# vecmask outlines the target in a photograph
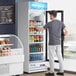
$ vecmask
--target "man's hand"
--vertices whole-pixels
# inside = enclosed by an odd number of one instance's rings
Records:
[[[34,25],[35,29],[37,29],[39,31],[43,31],[45,29],[43,27],[39,27],[36,25]]]
[[[66,36],[68,32],[66,28],[63,29],[64,36]]]

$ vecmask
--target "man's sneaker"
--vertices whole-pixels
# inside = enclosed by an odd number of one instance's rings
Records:
[[[47,73],[44,75],[49,76],[54,76],[54,73]]]
[[[64,72],[58,72],[57,75],[63,75],[64,76]]]

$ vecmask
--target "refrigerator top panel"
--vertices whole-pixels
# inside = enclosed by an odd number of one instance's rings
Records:
[[[47,3],[39,2],[30,2],[30,9],[39,10],[47,10]]]

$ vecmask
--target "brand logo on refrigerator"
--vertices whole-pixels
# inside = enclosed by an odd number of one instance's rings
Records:
[[[34,9],[41,10],[46,10],[47,8],[47,3],[35,2],[30,2],[30,9]]]

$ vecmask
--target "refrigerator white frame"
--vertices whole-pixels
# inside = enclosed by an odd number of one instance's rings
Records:
[[[25,62],[24,60],[24,72],[26,72],[30,73],[34,72],[47,71],[47,64],[46,59],[44,56],[44,61],[41,62],[41,61],[34,62],[30,62],[29,59],[29,49],[28,51],[29,47],[29,35],[28,37],[29,33],[29,10],[30,10],[29,3],[31,2],[25,2],[21,1],[17,3],[17,9],[18,13],[17,18],[18,22],[17,20],[18,30],[18,35],[22,41],[24,46]],[[44,51],[44,55],[45,57],[45,53]],[[26,29],[27,27],[28,29]],[[26,39],[25,40],[25,38],[26,38]],[[44,47],[45,47],[45,46],[44,45]]]

